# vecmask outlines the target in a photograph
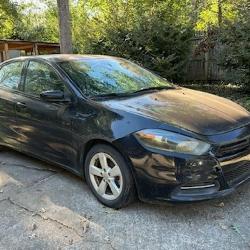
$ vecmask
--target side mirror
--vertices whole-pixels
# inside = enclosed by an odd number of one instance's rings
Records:
[[[49,102],[70,102],[70,98],[65,98],[64,92],[59,90],[48,90],[50,91],[45,91],[40,94],[41,99],[45,100]]]

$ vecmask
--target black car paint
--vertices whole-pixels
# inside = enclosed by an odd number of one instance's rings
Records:
[[[0,128],[1,144],[33,155],[37,157],[60,165],[83,177],[84,161],[87,152],[93,144],[99,142],[111,144],[124,155],[133,174],[140,199],[145,200],[174,200],[185,201],[198,200],[221,196],[230,192],[234,188],[229,188],[225,182],[223,185],[223,175],[219,166],[219,160],[211,153],[200,157],[184,154],[164,151],[156,149],[148,149],[142,146],[133,135],[134,132],[144,129],[154,129],[159,128],[179,133],[211,143],[214,150],[222,145],[248,137],[250,133],[250,114],[239,106],[227,100],[207,94],[182,88],[178,88],[174,90],[163,90],[151,93],[139,93],[141,95],[109,100],[103,99],[95,100],[86,98],[58,65],[56,61],[67,60],[67,56],[47,56],[16,59],[25,61],[22,80],[18,90],[14,91],[0,89],[0,115],[1,123]],[[64,82],[69,92],[71,103],[57,102],[48,102],[22,92],[28,60],[36,60],[50,65]],[[206,183],[209,179],[220,183],[220,187],[211,194],[209,190],[199,197],[192,193],[183,197],[179,196],[175,197],[176,190],[184,184]],[[191,173],[193,178],[189,179],[187,172],[190,164],[198,161],[202,161],[203,166]],[[226,114],[217,106],[221,104],[227,110]],[[200,98],[205,98],[208,105]],[[216,102],[212,106],[211,102]]]

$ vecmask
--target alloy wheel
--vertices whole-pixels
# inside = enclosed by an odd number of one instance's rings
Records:
[[[90,180],[94,188],[98,194],[99,195],[103,198],[109,200],[114,200],[118,198],[122,191],[123,185],[123,179],[121,171],[119,166],[113,158],[109,155],[105,153],[96,153],[91,159],[89,166],[89,170]]]

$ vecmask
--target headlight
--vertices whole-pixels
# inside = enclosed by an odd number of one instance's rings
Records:
[[[156,148],[167,151],[177,152],[195,155],[201,155],[207,152],[208,152],[209,148],[210,148],[210,144],[201,141],[193,138],[189,137],[176,133],[158,129],[146,129],[135,133],[136,138],[145,146],[147,147]]]

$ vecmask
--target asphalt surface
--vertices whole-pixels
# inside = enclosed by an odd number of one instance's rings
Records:
[[[114,210],[103,206],[94,198],[86,184],[79,178],[59,168],[12,151],[2,151],[0,155],[0,249],[37,249],[130,249],[235,249],[250,249],[250,183],[243,184],[232,196],[221,199],[200,203],[181,205],[166,204],[162,205],[156,205],[146,204],[138,201],[126,208],[118,210]]]

